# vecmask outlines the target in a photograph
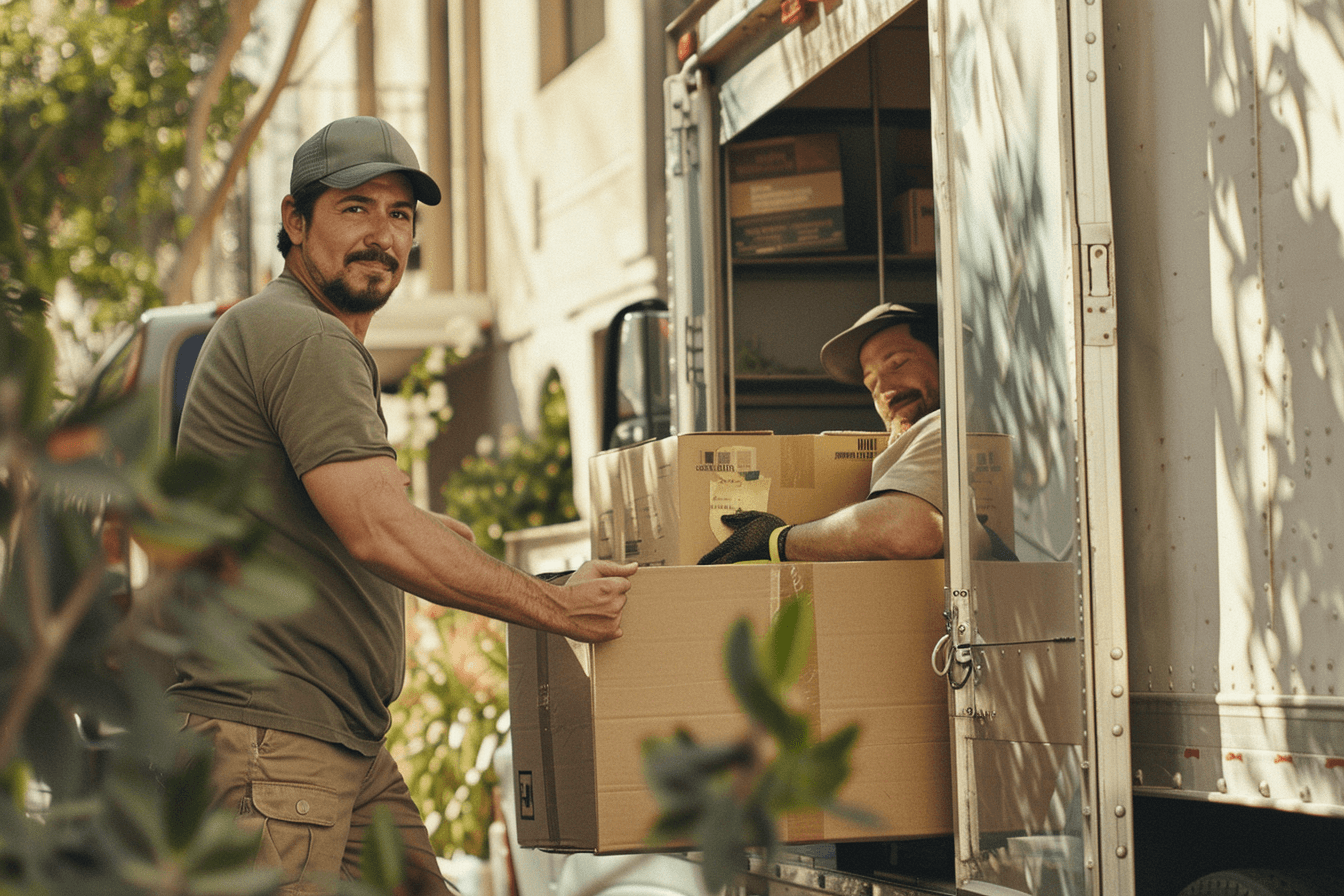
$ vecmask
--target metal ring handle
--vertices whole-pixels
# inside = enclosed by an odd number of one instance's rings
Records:
[[[935,645],[930,659],[934,671],[938,676],[947,678],[950,686],[953,690],[958,690],[965,686],[970,679],[972,664],[964,662],[965,673],[958,679],[954,680],[951,672],[957,651],[952,645],[950,633],[942,635]],[[943,661],[940,666],[939,657],[940,651],[944,652]]]
[[[940,637],[936,643],[931,656],[931,664],[935,673],[941,677],[947,677],[951,667],[952,661],[951,638],[950,632]],[[938,653],[946,648],[944,661],[940,668]]]

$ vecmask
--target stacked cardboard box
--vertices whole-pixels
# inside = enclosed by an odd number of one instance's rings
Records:
[[[591,545],[594,559],[636,560],[642,565],[692,565],[731,534],[720,517],[738,510],[765,510],[791,524],[812,521],[868,497],[872,461],[887,445],[887,433],[834,433],[777,436],[768,432],[723,432],[680,435],[603,452],[590,459]],[[1013,545],[1012,450],[1009,435],[974,433],[967,435],[969,472],[979,514],[1009,545]]]
[[[810,521],[867,498],[872,460],[887,444],[886,433],[846,433],[777,436],[767,432],[724,432],[681,435],[601,453],[590,460],[592,547],[594,559],[636,560],[643,565],[691,565],[731,534],[720,517],[738,510],[765,510],[790,523]]]
[[[781,837],[791,843],[945,835],[951,828],[948,687],[931,669],[927,657],[943,630],[943,563],[934,560],[811,564],[769,564],[641,569],[635,576],[623,620],[624,637],[595,647],[515,626],[509,628],[509,681],[519,843],[525,846],[603,852],[641,850],[658,810],[642,771],[641,744],[648,737],[666,737],[682,726],[702,741],[726,741],[743,735],[747,723],[730,691],[723,667],[724,638],[734,620],[745,615],[760,633],[782,600],[799,592],[811,594],[815,616],[815,654],[793,695],[810,716],[814,732],[826,735],[856,720],[863,726],[841,801],[867,809],[883,820],[879,828],[865,827],[822,812],[795,813],[784,818]]]
[[[839,140],[835,133],[782,137],[731,145],[728,154],[731,230],[734,255],[741,257],[844,250],[846,246]]]

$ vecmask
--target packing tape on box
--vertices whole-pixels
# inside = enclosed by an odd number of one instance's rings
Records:
[[[814,622],[807,661],[791,694],[793,706],[805,713],[814,736],[820,736],[820,715],[821,705],[817,638],[814,614]],[[774,577],[770,615],[772,621],[776,618],[785,600],[805,595],[809,604],[814,600],[813,566],[784,563],[772,566]],[[790,812],[785,821],[788,839],[814,841],[822,839],[825,827],[823,809]]]
[[[547,839],[555,839],[559,832],[558,803],[556,790],[552,716],[549,696],[550,682],[549,634],[541,630],[535,630],[538,698],[538,728],[542,770],[543,794],[547,828]]]

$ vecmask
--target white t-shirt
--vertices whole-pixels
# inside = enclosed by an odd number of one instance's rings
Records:
[[[941,414],[935,410],[919,420],[873,460],[869,497],[888,491],[898,491],[912,494],[926,501],[943,513],[944,492],[941,427]]]

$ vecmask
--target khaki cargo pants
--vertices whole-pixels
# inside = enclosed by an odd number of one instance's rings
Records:
[[[359,878],[363,842],[377,806],[387,806],[406,846],[408,892],[422,896],[447,896],[457,892],[442,880],[425,826],[395,763],[385,748],[372,758],[333,744],[291,733],[187,714],[183,725],[207,737],[214,744],[216,756],[212,776],[218,806],[236,807],[241,824],[263,832],[255,867],[282,869],[286,884],[280,891],[288,896],[316,896],[329,893],[331,880]]]

